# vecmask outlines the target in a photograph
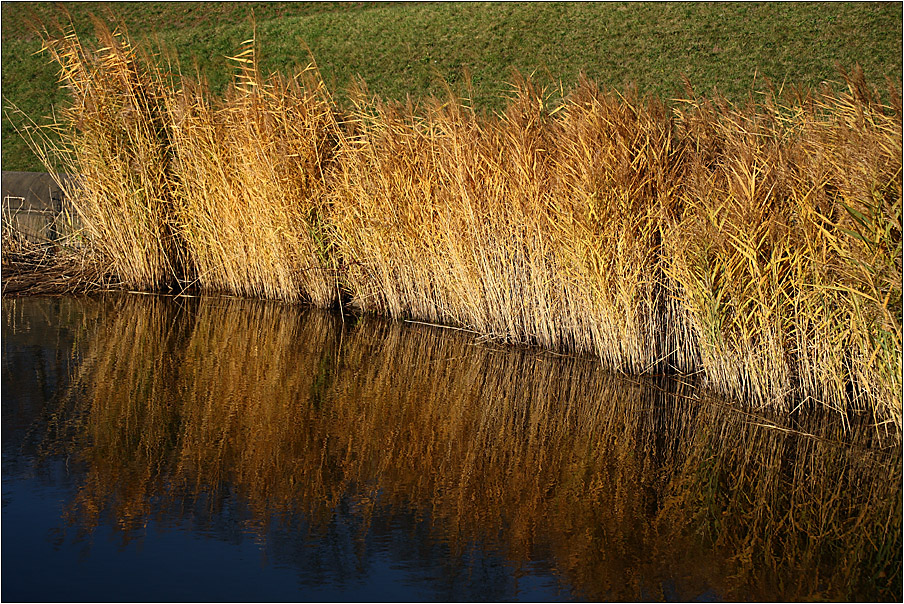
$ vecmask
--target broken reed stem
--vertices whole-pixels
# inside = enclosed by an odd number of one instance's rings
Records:
[[[63,145],[55,153],[81,181],[73,197],[95,247],[127,286],[137,289],[188,288],[333,306],[343,295],[359,310],[455,327],[507,341],[596,355],[610,366],[631,373],[700,372],[713,389],[761,407],[788,411],[816,403],[844,413],[865,410],[901,433],[901,115],[899,91],[891,91],[893,108],[880,104],[859,73],[845,74],[846,91],[816,90],[737,107],[721,99],[679,101],[672,110],[653,100],[608,92],[583,78],[568,98],[558,104],[528,79],[516,79],[506,110],[497,116],[480,115],[456,96],[403,105],[383,102],[358,89],[346,114],[337,109],[313,66],[292,79],[260,75],[252,39],[234,59],[239,69],[225,98],[215,100],[202,81],[167,76],[119,34],[99,25],[99,48],[87,50],[74,33],[45,42],[75,100],[64,114]]]

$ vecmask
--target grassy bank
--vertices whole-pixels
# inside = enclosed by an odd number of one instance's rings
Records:
[[[331,91],[340,96],[358,75],[382,98],[400,100],[442,94],[442,79],[461,87],[464,70],[471,72],[475,104],[488,110],[502,110],[511,67],[570,87],[582,71],[601,84],[623,90],[633,83],[639,91],[666,99],[683,95],[682,74],[706,93],[717,88],[732,101],[742,101],[762,79],[816,86],[822,81],[838,79],[835,64],[862,66],[869,81],[882,83],[886,77],[901,81],[902,9],[900,3],[539,3],[472,4],[468,3],[198,3],[122,2],[110,7],[101,2],[64,3],[78,32],[92,32],[90,14],[105,15],[111,8],[140,43],[161,42],[189,74],[197,68],[217,94],[224,91],[233,75],[227,58],[248,38],[252,10],[258,23],[257,36],[267,54],[262,59],[262,71],[289,73],[296,65],[309,63],[309,46]],[[39,51],[40,39],[27,25],[30,11],[45,21],[62,18],[57,3],[9,2],[2,5],[2,95],[33,116],[47,116],[67,98],[56,86],[57,68]],[[41,170],[40,163],[3,120],[3,170]]]
[[[253,41],[233,55],[234,84],[220,96],[202,79],[171,75],[120,36],[100,29],[96,48],[73,35],[47,41],[75,101],[62,114],[61,145],[51,150],[46,162],[83,176],[76,198],[92,249],[128,286],[153,290],[189,288],[331,305],[342,297],[363,311],[451,324],[502,340],[596,355],[610,366],[627,372],[700,371],[713,389],[754,405],[787,411],[818,404],[841,412],[868,411],[895,431],[901,428],[901,110],[899,90],[876,91],[855,71],[836,87],[761,95],[742,106],[693,94],[673,107],[637,94],[612,92],[583,77],[564,99],[525,78],[517,79],[499,114],[486,114],[453,92],[407,104],[387,102],[361,86],[339,106],[315,68],[263,77]]]

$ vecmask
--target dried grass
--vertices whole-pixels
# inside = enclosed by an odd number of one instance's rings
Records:
[[[714,389],[757,406],[785,410],[820,404],[843,413],[866,410],[901,432],[901,196],[902,134],[899,92],[891,90],[891,107],[880,104],[859,73],[844,74],[845,89],[769,95],[743,108],[692,96],[668,109],[657,101],[604,91],[585,79],[561,102],[518,77],[503,115],[483,116],[454,95],[407,105],[382,102],[359,89],[348,115],[338,112],[313,66],[291,79],[260,75],[251,39],[235,59],[238,68],[233,88],[223,100],[212,99],[201,82],[168,76],[136,51],[121,33],[112,34],[99,23],[99,48],[88,51],[73,32],[45,43],[62,68],[62,81],[73,93],[61,153],[70,171],[83,175],[73,195],[97,251],[128,286],[153,290],[178,287],[334,305],[342,298],[364,311],[458,326],[492,338],[596,355],[608,365],[631,373],[700,372]]]

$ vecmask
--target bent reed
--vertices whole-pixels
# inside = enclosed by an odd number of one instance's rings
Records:
[[[902,420],[901,99],[893,85],[886,106],[857,72],[842,74],[847,87],[765,94],[742,107],[692,94],[668,107],[659,101],[602,89],[584,78],[560,101],[528,79],[516,77],[505,112],[486,116],[457,95],[402,104],[381,101],[359,86],[346,110],[337,108],[313,64],[291,78],[260,74],[252,38],[235,58],[237,74],[225,98],[215,98],[200,79],[169,73],[162,61],[140,53],[122,31],[111,32],[98,21],[98,44],[88,49],[74,32],[44,40],[74,101],[61,115],[62,146],[40,148],[48,168],[81,175],[69,192],[95,249],[128,287],[149,290],[198,290],[312,303],[324,308],[344,301],[362,311],[458,326],[501,340],[596,356],[613,369],[634,373],[669,372],[700,373],[711,389],[757,406],[790,412],[818,404],[846,413],[868,411],[890,432],[900,433]],[[25,132],[40,144],[41,129]]]

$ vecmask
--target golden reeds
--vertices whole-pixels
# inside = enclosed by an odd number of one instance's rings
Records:
[[[843,412],[867,410],[896,434],[901,430],[901,193],[902,135],[899,93],[893,90],[891,107],[880,104],[858,74],[846,75],[846,89],[769,95],[744,107],[693,97],[667,108],[657,101],[602,90],[584,79],[559,102],[528,80],[517,78],[505,112],[483,116],[456,96],[405,104],[382,102],[359,89],[349,112],[340,114],[313,68],[289,79],[259,74],[252,39],[234,59],[239,70],[224,100],[213,99],[201,81],[166,76],[148,59],[141,60],[124,36],[100,30],[100,48],[88,51],[73,33],[47,42],[76,101],[67,112],[69,170],[81,175],[79,189],[70,191],[99,250],[111,259],[121,279],[135,288],[189,287],[329,306],[344,298],[365,311],[455,325],[501,340],[592,354],[624,372],[700,372],[713,389],[760,407],[788,410],[817,404]]]
[[[503,339],[595,353],[612,364],[638,373],[659,366],[670,330],[662,324],[664,301],[657,243],[661,216],[675,186],[668,118],[657,121],[663,110],[636,110],[613,95],[604,95],[585,81],[556,117],[545,96],[528,82],[520,82],[505,116],[480,119],[457,99],[429,104],[422,118],[413,107],[359,105],[353,135],[342,137],[331,206],[337,249],[349,266],[343,277],[355,303],[366,310],[456,324]],[[690,366],[683,355],[679,366]]]
[[[309,72],[289,80],[276,76],[262,78],[257,65],[252,39],[235,59],[239,66],[239,76],[224,102],[212,101],[203,86],[186,80],[180,93],[171,96],[172,146],[174,155],[173,188],[178,207],[177,221],[191,259],[193,280],[203,289],[293,301],[302,299],[328,307],[337,296],[335,271],[322,224],[325,173],[332,153],[337,125],[321,82]]]
[[[169,89],[160,70],[147,58],[141,58],[138,51],[121,31],[112,32],[98,21],[96,48],[87,48],[73,31],[62,36],[45,39],[44,47],[60,66],[60,82],[72,94],[72,102],[62,113],[61,144],[48,152],[45,159],[77,177],[63,187],[74,203],[86,231],[98,253],[112,264],[117,275],[128,286],[155,290],[175,286],[182,276],[184,256],[180,242],[174,233],[171,162],[172,157],[166,101]]]
[[[836,94],[829,91],[784,107],[773,97],[758,108],[745,110],[694,102],[681,117],[689,140],[690,168],[682,182],[682,214],[666,231],[667,272],[694,324],[702,368],[709,382],[724,393],[739,394],[764,406],[786,409],[812,399],[836,409],[872,409],[901,428],[901,113],[891,113],[863,93],[862,75],[848,76],[848,93]]]

